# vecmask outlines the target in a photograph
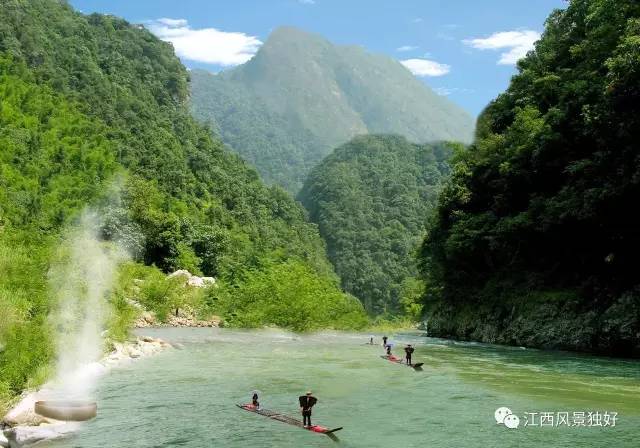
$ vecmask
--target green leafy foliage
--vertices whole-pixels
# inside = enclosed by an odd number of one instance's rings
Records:
[[[371,54],[356,46],[341,47],[332,44],[320,36],[289,27],[276,28],[254,58],[242,66],[215,75],[202,71],[192,72],[192,107],[196,116],[210,124],[231,147],[254,165],[268,183],[276,183],[295,193],[300,189],[308,172],[337,146],[357,135],[369,133],[393,133],[403,135],[415,142],[450,140],[470,142],[474,126],[471,117],[448,100],[434,93],[397,61],[386,56]]]
[[[291,192],[299,190],[307,174],[314,163],[321,159],[323,152],[312,133],[281,116],[272,112],[260,98],[252,94],[241,84],[201,70],[192,70],[191,75],[191,105],[194,115],[206,123],[231,148],[236,151],[248,162],[257,168],[265,181],[279,185]]]
[[[399,302],[402,307],[403,314],[415,322],[421,318],[423,313],[423,299],[426,285],[420,278],[409,277],[402,282]]]
[[[111,150],[112,146],[105,137],[107,127],[81,113],[74,103],[55,93],[50,87],[35,85],[33,76],[23,63],[16,61],[11,56],[0,56],[0,189],[0,335],[0,398],[19,393],[28,381],[46,366],[51,356],[51,344],[45,319],[49,306],[46,277],[51,250],[56,243],[55,230],[70,222],[79,208],[92,198],[98,195],[106,180],[117,168]]]
[[[296,331],[311,331],[323,328],[344,329],[360,329],[368,322],[361,304],[353,297],[342,293],[333,282],[318,276],[304,263],[298,260],[290,260],[284,263],[268,263],[259,270],[248,270],[244,272],[240,281],[233,283],[224,283],[219,287],[209,288],[210,300],[214,311],[225,319],[225,323],[231,326],[248,327],[257,327],[269,325],[292,329]]]
[[[317,223],[321,234],[327,243],[328,253],[342,281],[343,288],[360,299],[372,314],[397,313],[404,311],[399,301],[404,280],[417,275],[415,254],[424,235],[425,218],[435,203],[441,182],[448,173],[447,160],[454,145],[444,144],[416,145],[399,136],[362,136],[354,139],[336,150],[312,171],[299,197],[309,212],[311,220]]]
[[[138,261],[166,271],[182,268],[232,281],[246,269],[262,267],[264,259],[277,251],[283,264],[290,258],[304,264],[321,282],[336,283],[336,277],[326,257],[324,245],[314,225],[306,223],[304,210],[281,188],[264,186],[257,174],[191,117],[187,102],[189,72],[180,64],[170,44],[160,41],[147,30],[110,15],[94,14],[87,16],[74,11],[66,2],[55,0],[30,1],[8,0],[0,2],[0,209],[0,307],[0,394],[16,394],[32,380],[43,379],[52,351],[45,324],[51,295],[46,280],[52,252],[61,243],[60,234],[88,204],[101,211],[103,239],[120,241]],[[110,334],[122,340],[134,315],[123,288],[118,286],[110,303],[116,311],[110,321]],[[182,304],[183,294],[158,294],[149,287],[145,298],[159,313]],[[162,274],[155,269],[157,284]]]
[[[456,331],[455,323],[455,310],[481,305],[492,312],[474,314],[479,328],[487,315],[511,314],[511,319],[498,320],[493,329],[493,340],[517,343],[526,339],[522,329],[510,331],[509,323],[521,313],[529,312],[526,303],[532,291],[547,297],[549,291],[569,291],[578,301],[544,301],[548,314],[536,313],[536,319],[554,319],[564,313],[563,319],[584,322],[577,334],[565,331],[536,339],[536,344],[622,354],[640,354],[640,316],[628,297],[640,297],[635,258],[640,249],[638,214],[632,208],[640,194],[640,160],[637,136],[640,132],[640,4],[636,1],[572,0],[566,10],[557,10],[548,18],[544,34],[532,52],[518,64],[519,70],[507,91],[491,103],[479,119],[476,143],[456,158],[451,180],[442,193],[437,214],[423,247],[422,260],[428,284],[441,289],[431,306],[434,325],[447,329],[439,334],[469,336],[474,329]],[[626,317],[613,324],[611,314],[623,313]]]
[[[20,392],[31,376],[50,359],[51,342],[48,336],[49,330],[43,321],[49,306],[46,291],[46,278],[42,275],[46,270],[51,242],[47,239],[34,236],[31,232],[19,231],[9,233],[2,231],[0,235],[0,307],[0,371],[0,410],[10,397]]]
[[[166,322],[168,316],[176,311],[187,308],[196,312],[201,311],[205,308],[204,293],[201,288],[185,285],[186,280],[184,276],[177,275],[169,277],[155,266],[146,266],[140,263],[130,262],[121,266],[118,281],[118,288],[114,296],[129,299],[129,306],[134,301],[144,306],[144,308],[155,313],[156,317],[162,322]]]
[[[186,105],[188,73],[175,56],[170,45],[159,40],[143,28],[109,15],[94,14],[84,17],[63,3],[51,0],[39,2],[9,0],[1,5],[0,33],[5,37],[0,44],[0,49],[28,63],[36,83],[45,83],[75,101],[86,115],[95,117],[106,125],[105,134],[111,146],[110,155],[130,172],[137,200],[151,200],[160,210],[140,212],[141,203],[133,212],[146,218],[142,229],[148,244],[144,251],[144,261],[166,268],[175,267],[177,258],[188,256],[191,264],[195,260],[176,239],[193,247],[198,243],[202,253],[223,249],[207,247],[211,241],[221,241],[221,233],[228,232],[229,241],[245,241],[248,246],[235,253],[243,258],[232,262],[247,262],[246,252],[253,252],[252,257],[283,247],[293,255],[309,261],[319,270],[331,271],[322,253],[323,248],[314,228],[304,223],[304,211],[280,189],[264,187],[255,171],[249,168],[237,157],[226,152],[221,142],[212,139],[209,131],[193,120]]]
[[[78,110],[78,106],[52,91],[49,87],[36,85],[32,74],[23,63],[15,61],[11,56],[0,56],[0,145],[3,149],[0,155],[0,221],[3,225],[20,227],[33,225],[45,229],[58,228],[69,221],[76,211],[89,200],[97,196],[104,186],[105,179],[111,176],[117,169],[113,154],[113,144],[106,138],[107,128],[97,120],[89,118]]]

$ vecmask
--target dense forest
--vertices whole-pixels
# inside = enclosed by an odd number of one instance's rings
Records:
[[[389,133],[403,135],[413,142],[448,140],[470,142],[473,134],[473,120],[468,114],[445,98],[437,95],[396,60],[387,56],[372,54],[358,46],[336,46],[318,35],[291,27],[279,27],[273,31],[265,43],[251,60],[242,65],[215,75],[204,71],[193,71],[191,92],[194,115],[208,124],[241,156],[255,165],[266,182],[279,184],[292,193],[298,192],[310,170],[336,147],[357,135],[369,133]]]
[[[341,278],[343,288],[360,299],[371,314],[395,315],[404,313],[413,302],[406,303],[410,297],[419,297],[414,294],[417,287],[420,292],[415,258],[421,241],[425,233],[425,221],[435,204],[441,184],[448,174],[448,160],[455,145],[442,143],[417,145],[403,137],[390,135],[359,136],[337,149],[311,172],[298,197],[309,211],[311,220],[317,223],[321,234],[327,243],[329,257]]]
[[[428,292],[425,299],[430,334],[520,345],[590,350],[622,355],[640,355],[640,285],[635,258],[640,251],[640,220],[634,206],[640,195],[640,3],[634,0],[572,0],[566,10],[557,10],[548,18],[545,33],[532,52],[518,64],[519,71],[507,90],[489,105],[478,120],[476,141],[454,159],[451,178],[440,197],[438,209],[422,249],[421,260]]]
[[[323,155],[322,146],[310,131],[303,129],[294,122],[270,111],[268,106],[258,97],[239,84],[202,70],[191,71],[191,106],[194,114],[213,130],[224,142],[239,153],[243,159],[257,167],[265,181],[278,185],[291,192],[298,191],[310,169]]]
[[[264,186],[258,175],[192,118],[187,101],[189,74],[177,59],[170,44],[162,42],[145,29],[109,15],[82,15],[58,0],[29,1],[7,0],[0,4],[0,232],[0,402],[46,377],[52,350],[47,314],[54,305],[46,277],[65,228],[72,227],[87,204],[100,211],[102,237],[107,241],[116,237],[126,246],[136,263],[127,266],[121,277],[150,278],[145,297],[166,309],[168,296],[152,286],[164,280],[163,272],[181,268],[219,278],[220,294],[200,298],[213,311],[226,311],[226,291],[234,290],[242,297],[272,281],[271,276],[294,267],[298,277],[282,277],[280,287],[294,289],[300,282],[308,286],[305,297],[287,297],[291,309],[310,308],[315,318],[296,322],[295,329],[337,326],[348,328],[364,324],[364,313],[356,300],[342,293],[315,226],[306,222],[304,210],[282,188]],[[254,313],[248,321],[253,325],[292,323],[281,316]],[[122,296],[110,298],[117,312],[132,317]],[[342,311],[344,318],[335,324],[328,319]],[[114,322],[129,325],[116,315]],[[127,285],[118,285],[117,291],[124,292]],[[247,314],[256,311],[248,305]]]
[[[278,28],[250,62],[218,75],[185,69],[170,46],[143,28],[107,14],[82,15],[60,0],[2,0],[0,10],[0,408],[23,389],[46,381],[53,358],[52,326],[47,317],[56,304],[47,278],[69,231],[87,208],[97,212],[99,233],[105,245],[124,245],[132,259],[120,265],[109,301],[112,312],[107,333],[111,339],[125,338],[136,313],[130,299],[154,311],[161,321],[173,310],[187,305],[203,316],[220,315],[226,325],[246,327],[273,325],[298,330],[363,328],[367,315],[424,317],[430,335],[521,345],[640,356],[640,284],[633,260],[640,249],[640,219],[632,206],[640,195],[640,4],[632,0],[575,0],[549,17],[543,37],[519,66],[510,86],[481,113],[472,145],[415,142],[471,139],[473,124],[465,113],[432,92],[396,61],[353,47],[337,47],[318,36],[291,28]],[[165,276],[178,268],[217,278],[217,286],[198,293]],[[308,212],[288,194],[300,190],[298,197]],[[369,132],[396,134],[357,136]]]

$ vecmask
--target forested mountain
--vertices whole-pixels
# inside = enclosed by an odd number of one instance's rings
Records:
[[[290,27],[276,28],[254,58],[247,63],[216,75],[197,70],[192,73],[191,95],[194,114],[219,131],[222,139],[256,167],[267,182],[280,184],[293,193],[299,190],[308,171],[336,146],[359,134],[374,133],[393,133],[402,135],[415,142],[450,140],[468,142],[472,139],[473,122],[470,116],[445,98],[434,93],[397,61],[389,57],[369,53],[359,46],[335,46],[320,36]]]
[[[82,15],[60,0],[3,0],[0,5],[0,280],[0,399],[20,391],[36,374],[41,380],[51,354],[51,340],[45,318],[52,305],[47,283],[47,270],[63,229],[74,222],[86,204],[101,210],[103,235],[107,240],[117,234],[126,236],[125,242],[135,259],[167,271],[179,268],[214,276],[242,294],[245,282],[269,281],[269,273],[293,266],[300,274],[295,283],[307,282],[310,304],[300,304],[317,312],[315,326],[327,325],[323,303],[342,316],[363,317],[358,303],[341,293],[316,227],[305,222],[305,212],[282,188],[264,186],[257,173],[237,156],[226,152],[221,142],[212,138],[210,130],[196,123],[188,108],[188,73],[173,53],[173,49],[143,28],[109,15]],[[116,200],[112,192],[119,187],[120,195]]]
[[[298,197],[310,213],[311,221],[316,222],[327,245],[329,256],[342,280],[343,288],[360,299],[371,314],[395,314],[401,311],[400,299],[403,291],[412,286],[411,279],[417,275],[416,254],[425,231],[425,218],[434,206],[442,182],[449,170],[447,161],[453,151],[450,144],[439,143],[418,145],[407,141],[404,137],[391,135],[359,136],[339,147],[313,170]]]
[[[566,10],[556,11],[548,18],[544,35],[530,54],[518,64],[519,72],[506,92],[493,101],[479,119],[476,142],[457,158],[421,253],[428,287],[429,329],[431,334],[513,344],[603,351],[610,354],[640,355],[640,286],[636,258],[640,250],[640,216],[635,209],[640,191],[640,3],[632,0],[571,0]]]

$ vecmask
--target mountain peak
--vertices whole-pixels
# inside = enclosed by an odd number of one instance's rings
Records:
[[[265,42],[256,55],[257,58],[263,57],[267,54],[281,57],[292,52],[297,54],[297,57],[306,57],[309,53],[313,54],[315,49],[330,47],[331,45],[325,38],[318,34],[306,31],[296,27],[290,26],[279,26],[271,32]]]
[[[414,142],[445,140],[471,141],[474,121],[468,114],[447,99],[437,95],[392,57],[368,52],[359,47],[334,45],[320,35],[289,26],[283,26],[275,29],[253,59],[225,73],[219,80],[229,84],[223,86],[208,79],[194,78],[192,97],[197,105],[194,111],[207,121],[219,122],[223,139],[254,164],[268,181],[275,181],[293,191],[297,191],[308,171],[335,147],[360,134],[375,133],[390,133],[402,135]],[[238,131],[241,126],[232,116],[256,116],[246,134]],[[263,132],[256,129],[264,125]]]
[[[307,31],[297,27],[288,25],[281,25],[272,30],[267,39],[266,43],[277,41],[289,41],[304,40],[327,41],[324,37],[316,33]]]

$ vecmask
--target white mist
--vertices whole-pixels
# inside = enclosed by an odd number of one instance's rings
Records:
[[[99,241],[97,214],[87,211],[81,217],[78,226],[68,233],[61,247],[61,253],[56,262],[51,267],[49,275],[50,288],[55,297],[55,307],[51,315],[56,341],[57,362],[55,379],[53,383],[55,397],[65,399],[85,399],[91,396],[97,377],[96,369],[100,366],[95,362],[101,358],[104,347],[103,334],[109,313],[108,296],[113,286],[118,265],[127,258],[126,252],[115,243]]]

